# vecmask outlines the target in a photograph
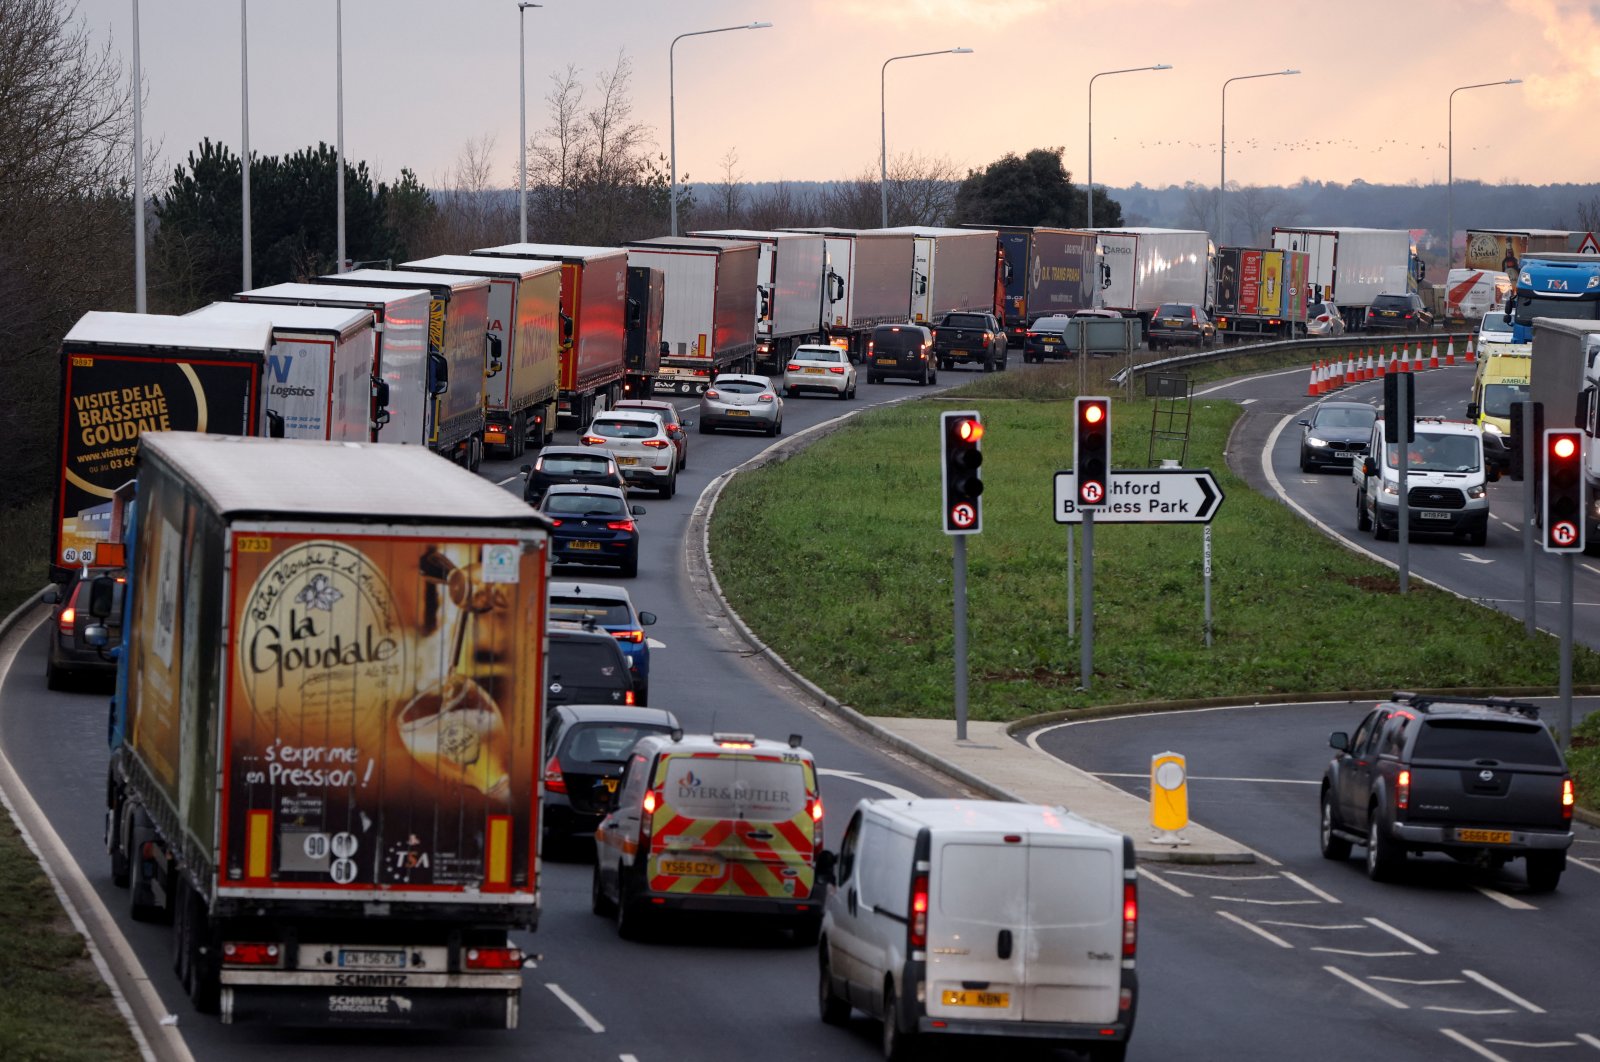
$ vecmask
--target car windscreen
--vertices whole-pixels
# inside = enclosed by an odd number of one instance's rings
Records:
[[[1477,470],[1480,466],[1480,443],[1478,437],[1472,435],[1434,433],[1418,431],[1414,442],[1408,444],[1408,469],[1414,471],[1465,472]],[[1387,444],[1387,462],[1390,468],[1398,468],[1398,444]]]
[[[1345,428],[1370,429],[1376,418],[1377,409],[1373,408],[1360,409],[1356,408],[1333,407],[1320,409],[1313,420],[1313,426],[1324,428]]]
[[[601,642],[580,641],[551,638],[549,642],[548,673],[551,681],[571,685],[600,686],[606,688],[625,688],[629,683],[626,666],[619,649]]]
[[[796,350],[794,357],[796,361],[819,362],[829,362],[836,363],[842,360],[844,354],[836,348],[830,347],[803,347]]]
[[[576,723],[564,736],[556,753],[563,762],[594,765],[625,760],[629,751],[640,738],[651,734],[671,732],[666,725],[613,722]]]
[[[730,754],[726,755],[674,755],[663,758],[658,782],[663,785],[664,800],[679,814],[693,818],[738,819],[761,822],[783,822],[805,811],[807,796],[804,770],[800,763]]]
[[[583,475],[604,476],[609,474],[611,458],[600,454],[593,455],[553,455],[540,458],[537,465],[539,471],[559,475]]]
[[[1398,309],[1403,310],[1412,308],[1410,301],[1406,296],[1396,295],[1379,295],[1373,300],[1372,307],[1376,309]]]
[[[659,424],[654,421],[625,420],[621,419],[609,420],[596,419],[591,426],[591,431],[596,434],[611,438],[643,439],[652,438],[660,432]]]
[[[1562,765],[1560,754],[1548,732],[1540,725],[1517,721],[1429,719],[1419,732],[1412,753],[1414,759],[1465,760],[1493,759],[1501,762],[1553,767]]]
[[[1486,416],[1502,418],[1509,418],[1512,405],[1529,399],[1530,387],[1526,384],[1489,384],[1484,387],[1482,406],[1482,413]]]
[[[549,619],[553,621],[580,622],[591,621],[599,625],[620,626],[629,626],[633,623],[631,610],[626,602],[602,600],[591,598],[552,595],[549,600]]]
[[[714,384],[714,389],[720,392],[735,394],[758,394],[763,392],[767,389],[765,385],[751,381],[731,380],[729,381],[719,381]]]
[[[986,327],[987,322],[985,318],[979,315],[971,314],[949,314],[941,322],[940,327],[965,328],[975,328],[980,329]]]
[[[559,516],[580,516],[589,515],[598,517],[623,515],[625,511],[622,499],[609,495],[575,494],[553,492],[547,494],[541,509],[548,514]]]
[[[1157,317],[1178,317],[1187,319],[1191,316],[1192,307],[1185,304],[1162,304],[1157,311]]]

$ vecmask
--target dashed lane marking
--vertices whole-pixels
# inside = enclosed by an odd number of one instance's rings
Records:
[[[1359,930],[1367,927],[1359,923],[1345,924],[1313,924],[1263,919],[1261,924],[1308,930]]]
[[[1294,906],[1319,904],[1318,900],[1313,899],[1299,900],[1266,900],[1250,898],[1225,896],[1217,895],[1210,898],[1218,901],[1251,904],[1263,906]]]
[[[599,1034],[605,1032],[605,1027],[573,997],[555,983],[546,983],[546,987],[553,994],[577,1016],[580,1021],[594,1033]]]
[[[1372,926],[1390,934],[1399,939],[1426,955],[1438,955],[1438,951],[1414,937],[1374,917],[1368,916],[1364,920]]]
[[[1514,1014],[1514,1010],[1510,1008],[1499,1008],[1481,1009],[1449,1007],[1436,1005],[1427,1005],[1423,1009],[1430,1011],[1472,1016],[1492,1016]]]
[[[1526,1048],[1562,1048],[1579,1046],[1578,1041],[1545,1041],[1541,1042],[1523,1041],[1518,1041],[1500,1038],[1488,1038],[1485,1042],[1502,1046]]]
[[[1294,945],[1280,937],[1244,919],[1225,911],[1216,911],[1219,916],[1249,931],[1286,950],[1294,950]]]
[[[1358,989],[1396,1009],[1410,1009],[1407,1004],[1368,984],[1335,966],[1327,965],[1323,969]]]
[[[1452,1029],[1443,1028],[1439,1031],[1448,1038],[1469,1049],[1490,1062],[1509,1062],[1509,1060],[1458,1032]]]
[[[1577,1038],[1590,1046],[1600,1050],[1600,1039],[1592,1035],[1585,1033],[1579,1033],[1575,1035]]]
[[[1137,871],[1139,875],[1184,898],[1192,898],[1193,894],[1167,881],[1143,867],[1139,867]]]
[[[1588,862],[1582,857],[1570,857],[1568,861],[1569,865],[1574,865],[1586,870],[1600,874],[1600,867],[1597,867]]]
[[[1588,563],[1583,563],[1579,566],[1594,574],[1600,575],[1600,569]]]
[[[638,1062],[637,1056],[627,1053],[619,1054],[619,1062]]]
[[[1478,983],[1484,987],[1534,1014],[1543,1014],[1547,1013],[1544,1009],[1500,985],[1481,973],[1471,970],[1462,970],[1463,975]]]
[[[1318,946],[1309,949],[1316,952],[1362,958],[1380,958],[1403,957],[1415,955],[1416,953],[1408,950],[1396,951],[1369,951]]]
[[[1168,875],[1177,876],[1236,881],[1259,881],[1274,880],[1279,876],[1275,874],[1236,875],[1199,871],[1176,870],[1167,870]]]
[[[518,473],[496,482],[498,486],[504,486],[509,484],[522,478],[521,473]]]
[[[1189,782],[1228,782],[1270,784],[1309,785],[1321,785],[1320,780],[1288,779],[1216,776],[1188,776]],[[1149,779],[1149,773],[1127,772],[1092,772],[1095,777],[1106,778]]]
[[[1516,910],[1537,910],[1536,906],[1496,890],[1481,886],[1473,886],[1479,893],[1509,909]]]
[[[1382,981],[1388,983],[1402,984],[1417,987],[1432,987],[1464,984],[1465,982],[1460,978],[1424,979],[1412,979],[1389,976],[1374,975],[1370,979],[1376,981]]]
[[[1300,886],[1309,892],[1330,904],[1338,905],[1342,901],[1297,875],[1287,871],[1282,871],[1282,877]]]
[[[816,768],[817,775],[835,777],[854,782],[883,792],[893,799],[912,800],[917,799],[917,794],[892,784],[863,776],[856,772],[830,768]]]

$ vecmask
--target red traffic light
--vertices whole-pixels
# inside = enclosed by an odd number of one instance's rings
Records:
[[[1576,454],[1577,448],[1576,436],[1570,435],[1557,435],[1552,438],[1551,453],[1555,458],[1566,460],[1571,458]]]
[[[959,439],[964,442],[976,442],[982,440],[984,428],[981,422],[973,419],[966,419],[959,423],[956,430]]]
[[[1085,403],[1083,407],[1082,413],[1084,421],[1089,424],[1098,424],[1104,419],[1105,413],[1104,406],[1098,403]]]

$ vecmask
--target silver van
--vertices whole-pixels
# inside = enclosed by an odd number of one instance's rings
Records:
[[[1099,1060],[1122,1060],[1134,1021],[1136,998],[1137,879],[1131,839],[1056,807],[975,800],[866,800],[857,806],[842,837],[826,893],[819,947],[819,1006],[823,1021],[840,1025],[856,1008],[883,1020],[883,1052],[889,1060],[910,1057],[919,1039],[947,1033],[1058,1041]]]

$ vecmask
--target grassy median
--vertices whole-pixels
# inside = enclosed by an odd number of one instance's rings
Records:
[[[1214,645],[1203,645],[1202,531],[1198,525],[1098,525],[1095,536],[1096,613],[1093,680],[1084,692],[1078,640],[1067,631],[1065,530],[1051,518],[1052,472],[1071,466],[1071,403],[1079,368],[1056,365],[1029,372],[991,375],[938,401],[913,402],[864,415],[796,457],[736,478],[722,496],[710,531],[716,573],[730,599],[758,636],[838,699],[870,714],[948,717],[952,699],[951,542],[938,528],[939,484],[937,426],[939,410],[972,406],[984,415],[984,532],[969,539],[970,705],[974,719],[1009,720],[1047,711],[1129,702],[1372,689],[1553,687],[1557,681],[1557,644],[1550,637],[1525,638],[1519,620],[1420,585],[1401,597],[1394,572],[1336,545],[1280,504],[1255,493],[1229,472],[1221,452],[1240,408],[1225,401],[1195,401],[1187,467],[1210,467],[1227,495],[1213,525]],[[1125,469],[1153,467],[1149,452],[1152,405],[1140,398],[1114,404],[1114,464]],[[1575,654],[1575,683],[1600,685],[1600,656],[1580,647]],[[1451,543],[1418,542],[1413,549],[1452,549]]]

